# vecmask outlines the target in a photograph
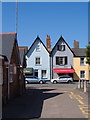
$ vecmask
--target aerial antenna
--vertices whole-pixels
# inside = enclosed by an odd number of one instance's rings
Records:
[[[18,0],[16,0],[16,33],[18,33]]]

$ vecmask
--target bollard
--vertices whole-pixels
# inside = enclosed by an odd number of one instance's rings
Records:
[[[84,80],[81,80],[81,88],[84,88]]]
[[[78,88],[81,88],[81,80],[79,80],[78,83]]]
[[[85,79],[84,84],[84,92],[87,92],[87,81]]]

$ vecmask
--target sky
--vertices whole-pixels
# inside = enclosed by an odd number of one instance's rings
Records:
[[[81,48],[86,47],[86,46],[88,43],[88,2],[18,2],[18,28],[17,37],[19,46],[26,46],[30,47],[32,43],[33,43],[37,36],[38,35],[42,41],[46,44],[46,36],[49,35],[51,39],[51,42],[52,48],[61,36],[61,34],[70,47],[73,47],[73,41],[75,40],[79,41],[80,45]],[[5,2],[3,3],[2,4],[2,31],[3,33],[16,32],[16,4],[15,2],[9,3],[11,2]]]

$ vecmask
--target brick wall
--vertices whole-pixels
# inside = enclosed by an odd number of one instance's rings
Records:
[[[17,44],[15,41],[14,47],[12,53],[10,64],[13,64],[11,65],[16,66],[16,73],[14,73],[12,77],[13,77],[13,82],[10,83],[10,99],[16,97],[20,95],[20,78],[19,80],[20,72],[20,66],[19,53]]]

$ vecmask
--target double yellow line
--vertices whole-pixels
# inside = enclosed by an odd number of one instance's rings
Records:
[[[88,116],[90,117],[90,105],[85,105],[83,101],[82,102],[83,98],[84,97],[79,96],[81,95],[75,94],[72,92],[70,92],[69,96],[71,99],[75,99],[81,104],[79,105],[78,105],[80,110],[81,110],[84,115],[89,115],[85,117],[89,117]]]
[[[80,104],[84,104],[85,103],[81,100],[84,98],[79,95],[77,95],[72,92],[70,92],[69,96],[71,99],[75,99],[73,98],[77,99],[77,100]]]

